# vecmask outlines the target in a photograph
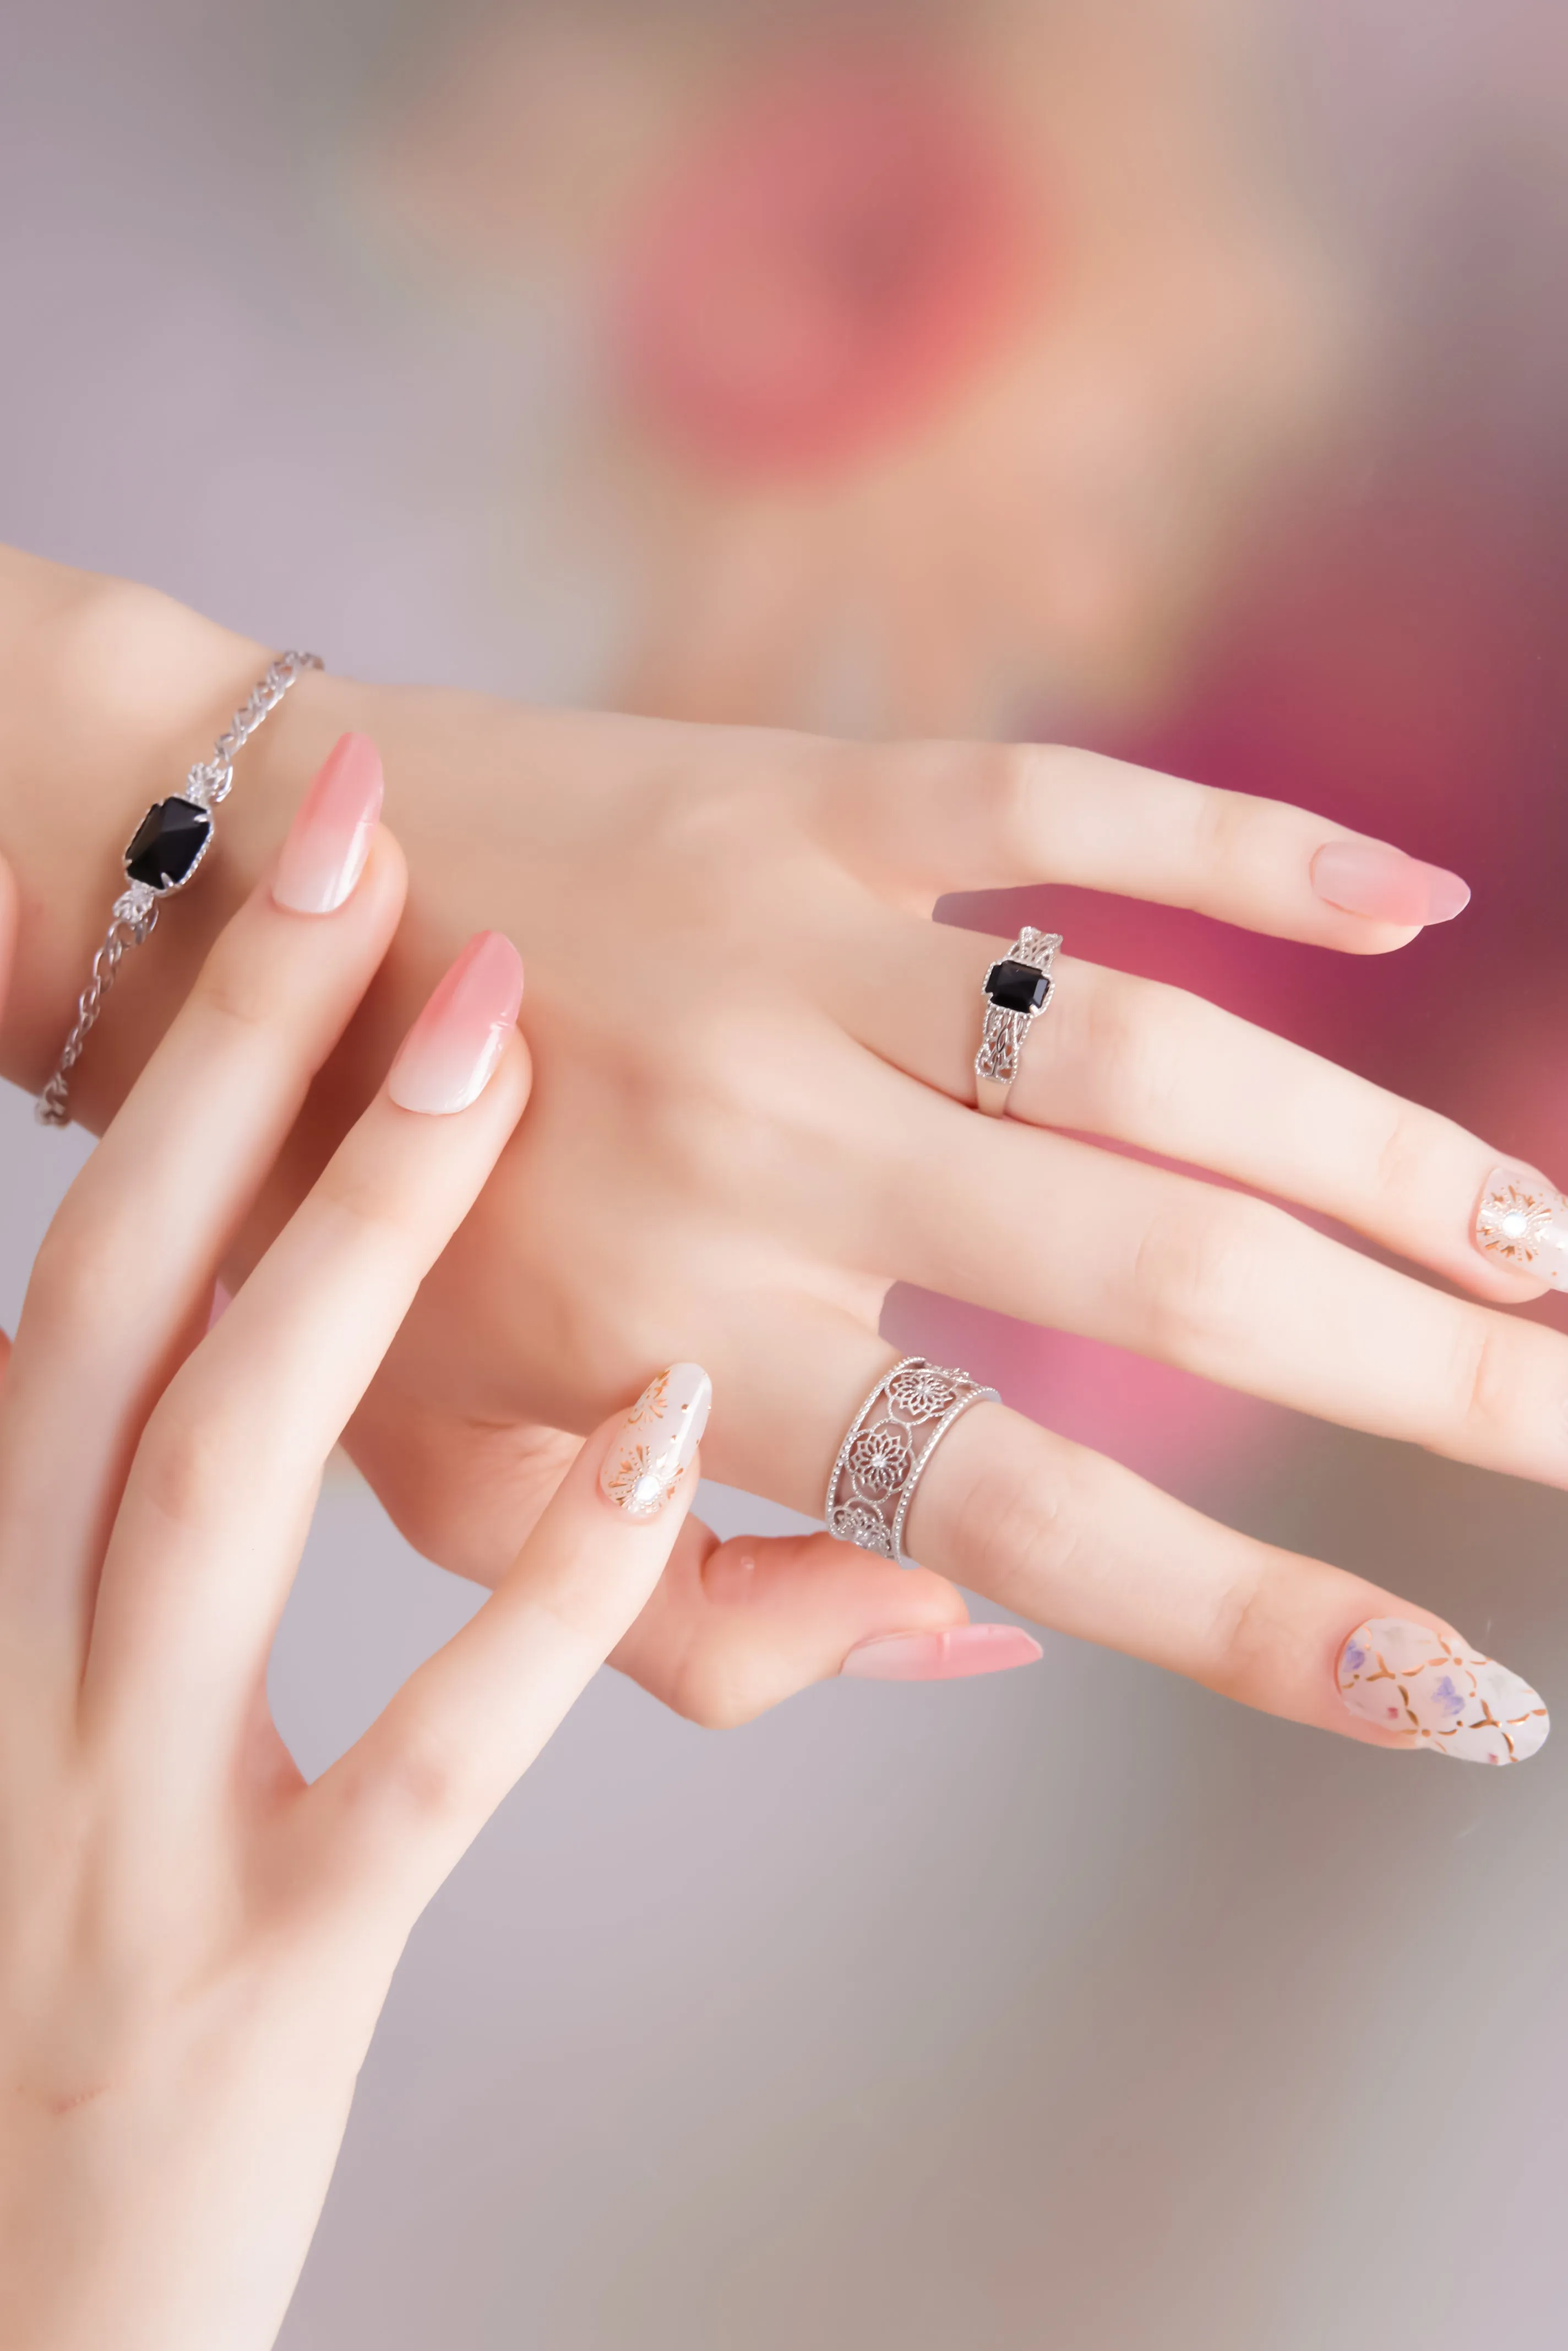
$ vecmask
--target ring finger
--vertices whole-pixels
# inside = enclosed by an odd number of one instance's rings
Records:
[[[1420,1606],[1323,1562],[1288,1552],[1207,1518],[1118,1465],[995,1404],[966,1410],[933,1450],[908,1511],[906,1549],[926,1567],[1040,1625],[1170,1669],[1256,1708],[1375,1743],[1507,1762],[1533,1752],[1546,1736],[1545,1710],[1535,1692]],[[821,1484],[845,1426],[890,1364],[890,1350],[875,1334],[823,1311],[772,1311],[764,1327],[733,1336],[749,1343],[730,1380],[736,1402],[709,1447],[712,1473],[799,1509],[821,1511]],[[1386,1663],[1417,1668],[1387,1686],[1354,1661],[1357,1636],[1375,1625]],[[1438,1687],[1448,1673],[1462,1707]]]

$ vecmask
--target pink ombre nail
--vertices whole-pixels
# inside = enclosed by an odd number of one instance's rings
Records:
[[[438,1116],[460,1112],[478,1098],[491,1076],[517,1016],[523,991],[523,967],[517,950],[503,934],[486,931],[472,939],[438,985],[402,1045],[388,1079],[390,1099],[406,1110]]]
[[[375,744],[364,735],[349,733],[341,737],[313,781],[285,841],[272,886],[272,894],[278,905],[299,914],[322,914],[335,911],[348,900],[362,872],[383,799],[382,768]]]
[[[981,1622],[942,1630],[875,1636],[859,1644],[849,1652],[841,1669],[841,1677],[898,1680],[936,1680],[965,1677],[1009,1669],[1037,1661],[1042,1655],[1040,1645],[1018,1626]]]
[[[1348,839],[1330,841],[1318,851],[1311,864],[1312,885],[1319,898],[1344,912],[1394,924],[1424,925],[1451,920],[1469,903],[1470,887],[1457,874],[1412,858],[1394,847],[1372,841]]]

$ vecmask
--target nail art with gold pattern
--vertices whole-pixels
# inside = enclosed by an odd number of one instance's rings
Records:
[[[1474,1243],[1485,1254],[1515,1270],[1561,1288],[1568,1287],[1568,1199],[1536,1171],[1504,1165],[1494,1168],[1484,1185],[1474,1225]]]
[[[628,1517],[640,1520],[653,1517],[663,1509],[695,1455],[707,1420],[712,1394],[711,1382],[701,1365],[681,1362],[658,1372],[631,1409],[607,1450],[600,1479],[602,1493]]]
[[[1343,1703],[1356,1719],[1398,1732],[1412,1745],[1464,1761],[1503,1765],[1524,1761],[1538,1751],[1548,1737],[1549,1718],[1542,1699],[1519,1675],[1453,1637],[1409,1620],[1382,1618],[1366,1621],[1350,1635],[1340,1653],[1336,1678]]]

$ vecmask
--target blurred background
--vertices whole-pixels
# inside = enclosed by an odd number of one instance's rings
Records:
[[[1078,952],[1185,982],[1459,1118],[1560,1176],[1568,1164],[1563,895],[1568,867],[1568,19],[1552,0],[0,0],[0,532],[47,555],[147,579],[269,642],[318,643],[335,668],[651,710],[838,729],[1055,736],[1315,807],[1467,874],[1476,897],[1462,921],[1371,966],[1050,888],[943,910],[999,931],[1048,916]],[[937,1688],[823,1687],[720,1745],[604,1675],[417,1930],[367,2067],[339,2177],[283,2344],[568,2351],[1354,2351],[1426,2338],[1558,2340],[1568,2325],[1568,1892],[1562,1867],[1568,1745],[1503,1776],[1390,1759],[1251,1716],[1124,1660],[1056,1641],[1032,1673]],[[1240,1525],[1408,1589],[1568,1704],[1564,1500],[1225,1395],[1098,1348],[895,1293],[888,1328]],[[278,1716],[308,1770],[331,1755],[479,1595],[415,1560],[347,1474],[329,1488],[274,1664]],[[0,1102],[0,1304],[14,1316],[34,1243],[80,1153]],[[709,1489],[725,1531],[781,1515]]]

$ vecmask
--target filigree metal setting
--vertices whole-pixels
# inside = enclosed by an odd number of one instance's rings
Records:
[[[1062,944],[1061,934],[1046,934],[1026,925],[1007,954],[990,965],[980,990],[986,1005],[980,1046],[974,1064],[978,1107],[991,1115],[1002,1114],[1019,1068],[1024,1042],[1035,1019],[1049,1008],[1056,988],[1051,964]],[[1030,975],[1039,975],[1031,987]]]
[[[862,1405],[845,1435],[828,1482],[825,1518],[831,1533],[890,1560],[901,1560],[903,1531],[915,1489],[935,1448],[956,1419],[975,1404],[1001,1400],[997,1390],[976,1382],[961,1370],[940,1367],[915,1355],[892,1365]]]

